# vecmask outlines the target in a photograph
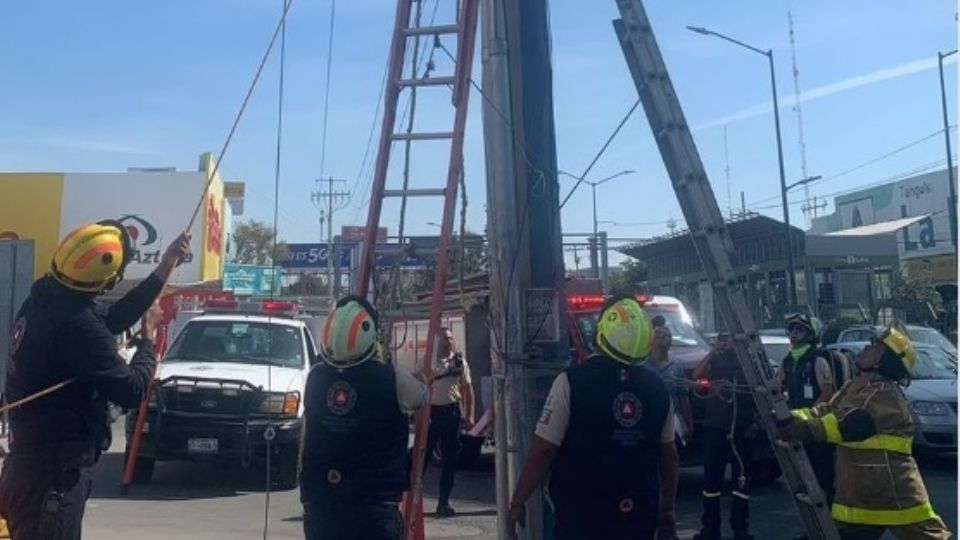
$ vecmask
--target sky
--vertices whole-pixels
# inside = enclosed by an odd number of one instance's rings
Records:
[[[647,0],[646,8],[721,209],[740,209],[742,191],[747,209],[782,219],[768,59],[728,42],[684,30],[687,25],[705,27],[774,53],[788,184],[803,177],[787,16],[792,11],[808,176],[823,176],[809,194],[830,203],[834,195],[919,171],[946,167],[936,53],[957,48],[957,4],[944,0],[916,2],[885,0],[742,0],[722,2]],[[282,0],[176,0],[133,4],[118,0],[93,2],[7,0],[0,11],[0,171],[122,171],[135,166],[172,166],[195,171],[200,152],[219,152],[280,15]],[[334,187],[353,192],[347,207],[335,213],[334,227],[364,223],[381,110],[379,104],[395,4],[381,0],[342,0],[336,4],[325,152],[323,142],[325,79],[332,0],[294,0],[287,20],[278,231],[289,242],[320,240],[319,210],[310,202],[317,177],[345,179]],[[610,22],[618,16],[614,1],[550,2],[558,168],[579,176],[637,98]],[[636,170],[598,188],[598,220],[612,238],[647,238],[683,225],[681,213],[642,110],[638,108],[587,178],[600,179],[624,170]],[[247,183],[246,216],[270,222],[273,218],[280,60],[278,47],[271,56],[220,168],[225,177]],[[485,227],[485,181],[480,94],[473,92],[468,116],[465,155],[468,227],[479,232]],[[413,187],[441,186],[447,163],[447,150],[435,142],[414,146],[411,170]],[[417,129],[450,129],[449,91],[442,87],[419,94],[415,117]],[[564,233],[584,233],[592,228],[591,190],[581,187],[562,210]],[[438,201],[417,201],[407,212],[406,234],[437,234]],[[957,124],[957,55],[946,63],[950,124]],[[791,193],[791,220],[805,227],[802,187]],[[389,178],[398,181],[404,152],[395,145]],[[397,206],[386,205],[382,223],[397,231]],[[451,64],[436,50],[437,76]],[[436,0],[423,0],[425,22],[433,12]],[[560,176],[561,194],[566,194],[576,181]],[[480,82],[479,53],[473,77]],[[435,21],[446,23],[442,6]]]

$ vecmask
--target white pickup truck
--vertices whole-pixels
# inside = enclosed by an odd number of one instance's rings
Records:
[[[148,404],[148,412],[135,469],[134,482],[150,481],[156,460],[208,460],[247,466],[266,457],[269,442],[273,481],[280,489],[292,489],[298,485],[298,459],[303,426],[303,394],[308,371],[316,356],[315,343],[305,323],[295,317],[295,305],[281,302],[236,303],[231,301],[212,307],[208,305],[203,313],[189,319],[182,325],[159,367],[155,389]],[[137,414],[128,414],[126,427],[129,452]]]

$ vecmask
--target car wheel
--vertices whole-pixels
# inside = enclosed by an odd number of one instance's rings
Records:
[[[155,459],[138,455],[134,466],[133,479],[133,483],[138,484],[146,484],[151,482],[155,467]],[[124,454],[124,471],[130,456],[130,449],[127,447]]]
[[[295,445],[294,447],[281,449],[275,457],[274,474],[274,482],[277,487],[282,490],[291,490],[297,488],[299,484],[300,469],[299,454],[299,450]]]

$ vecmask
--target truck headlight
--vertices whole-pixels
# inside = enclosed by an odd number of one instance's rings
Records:
[[[298,413],[299,407],[300,396],[299,392],[289,392],[285,393],[279,392],[272,392],[266,394],[258,409],[261,413],[279,416],[296,417]]]
[[[947,416],[949,413],[949,407],[944,403],[928,401],[915,401],[910,404],[910,406],[914,413],[920,416]]]

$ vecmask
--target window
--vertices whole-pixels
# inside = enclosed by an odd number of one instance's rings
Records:
[[[286,325],[232,321],[195,321],[187,324],[172,346],[164,362],[177,361],[223,362],[271,365],[294,368],[302,368],[304,364],[303,334],[300,328]]]

